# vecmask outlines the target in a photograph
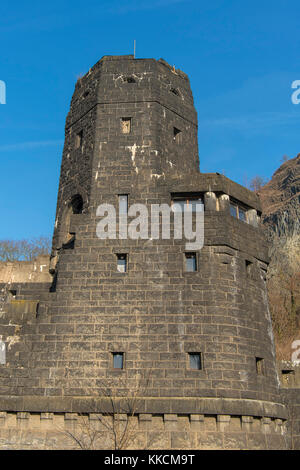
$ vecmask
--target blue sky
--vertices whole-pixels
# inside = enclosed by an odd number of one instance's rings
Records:
[[[189,74],[199,121],[199,151],[201,172],[213,172],[217,171],[242,184],[247,184],[251,178],[258,174],[266,178],[271,177],[285,155],[291,158],[300,153],[299,131],[300,125],[300,105],[291,104],[292,82],[300,78],[299,30],[300,22],[300,5],[298,1],[264,0],[218,0],[212,1],[194,0],[76,1],[2,1],[0,7],[0,80],[5,81],[7,89],[6,105],[0,104],[0,177],[1,215],[0,238],[20,239],[52,234],[55,214],[60,165],[63,144],[65,119],[76,80],[104,55],[133,54],[133,40],[137,41],[136,54],[138,58],[162,58]]]

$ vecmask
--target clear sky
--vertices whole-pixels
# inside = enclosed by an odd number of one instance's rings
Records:
[[[199,143],[200,169],[204,172],[219,172],[244,185],[257,174],[269,179],[281,162],[283,156],[293,157],[300,153],[300,105],[291,104],[292,82],[300,79],[300,2],[293,0],[153,0],[57,1],[12,1],[2,0],[0,6],[0,79],[6,83],[6,104],[0,104],[0,181],[1,209],[0,238],[18,239],[52,234],[54,221],[65,120],[76,80],[104,55],[133,54],[133,40],[137,41],[136,58],[162,58],[189,74],[199,120]]]

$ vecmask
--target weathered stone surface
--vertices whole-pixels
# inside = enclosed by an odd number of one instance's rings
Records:
[[[0,336],[7,346],[6,364],[0,366],[0,410],[10,416],[0,420],[0,437],[8,448],[30,448],[30,439],[34,448],[70,448],[75,445],[67,431],[82,432],[81,419],[90,426],[98,420],[84,419],[91,414],[114,417],[117,424],[132,423],[132,434],[125,445],[160,449],[207,448],[265,448],[284,445],[284,432],[273,424],[275,419],[287,420],[287,411],[279,391],[270,316],[268,310],[265,282],[262,273],[268,265],[267,243],[254,218],[261,210],[259,199],[254,193],[218,174],[200,174],[199,169],[197,138],[197,117],[187,76],[164,62],[151,59],[135,59],[131,56],[111,57],[103,58],[77,82],[67,118],[51,259],[52,286],[19,285],[15,301],[40,301],[36,315],[25,315],[25,310],[10,318],[5,300],[1,303]],[[170,239],[101,239],[96,236],[97,208],[102,203],[114,204],[118,208],[119,195],[128,195],[128,204],[170,204],[174,196],[189,198],[195,195],[204,199],[204,247],[197,251],[197,271],[185,272],[186,239],[174,239],[172,226]],[[230,215],[230,200],[251,214],[247,223]],[[202,369],[197,370],[190,368],[190,353],[201,353]],[[117,257],[120,253],[127,255],[127,271],[123,273],[117,271]],[[124,369],[113,369],[113,352],[124,354]],[[103,433],[99,447],[116,448],[112,435]],[[263,375],[258,374],[256,358],[264,359]],[[130,119],[130,132],[122,132],[123,118]],[[31,413],[30,419],[15,419],[15,413]],[[43,413],[39,426],[32,413]],[[256,418],[240,423],[240,416]],[[53,413],[53,419],[46,419],[44,413]],[[26,421],[26,429],[20,428],[20,421]],[[269,418],[270,422],[262,424],[261,418]],[[84,446],[90,445],[82,434]]]

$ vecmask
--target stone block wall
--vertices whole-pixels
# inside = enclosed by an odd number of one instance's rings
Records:
[[[165,414],[137,413],[132,414],[120,413],[114,415],[99,413],[87,413],[81,414],[70,412],[55,413],[51,412],[0,412],[0,445],[2,449],[117,449],[121,450],[130,449],[156,450],[160,449],[183,450],[210,450],[219,449],[244,450],[285,449],[287,437],[285,420],[267,417],[202,414],[197,413],[189,414],[163,413]]]
[[[293,450],[300,450],[300,364],[296,361],[280,361],[278,364],[278,369],[281,382],[281,392],[288,411],[287,429],[289,440],[289,448]]]
[[[187,75],[163,62],[126,56],[103,58],[77,83],[66,123],[66,137],[61,171],[51,264],[53,283],[37,289],[24,285],[1,317],[0,340],[6,344],[6,362],[0,366],[0,409],[3,413],[3,432],[8,432],[8,446],[28,445],[29,433],[34,432],[32,439],[36,446],[59,446],[55,425],[80,427],[79,416],[84,414],[90,422],[90,414],[105,414],[107,403],[98,397],[128,397],[136,391],[140,404],[130,418],[136,425],[140,448],[148,447],[156,433],[162,438],[152,444],[175,448],[283,448],[286,444],[285,422],[287,416],[280,392],[271,322],[267,300],[265,278],[268,262],[267,246],[258,224],[261,209],[257,196],[219,174],[200,174],[198,166],[197,119]],[[186,239],[175,239],[172,225],[170,238],[106,239],[97,237],[97,208],[102,202],[118,207],[120,195],[128,195],[128,204],[141,203],[150,211],[152,204],[171,204],[175,197],[198,197],[204,200],[204,247],[194,250],[198,268],[193,272],[186,272]],[[230,201],[242,206],[248,218],[247,223],[230,215]],[[128,262],[126,273],[117,272],[117,257],[126,253]],[[124,368],[118,369],[113,367],[113,353],[124,354]],[[189,361],[191,353],[201,354],[201,368],[193,369]],[[130,133],[122,133],[122,118],[131,119]],[[39,300],[38,310],[32,315],[32,301]],[[37,437],[47,419],[48,429]]]

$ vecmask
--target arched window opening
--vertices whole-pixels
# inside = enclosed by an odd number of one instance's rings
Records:
[[[60,233],[60,239],[59,248],[68,249],[73,249],[75,244],[75,233],[70,233],[71,217],[74,214],[81,214],[83,211],[83,207],[84,205],[82,196],[79,194],[75,194],[71,199],[67,206],[65,208],[63,213],[62,218]]]
[[[83,210],[83,201],[82,197],[78,194],[72,197],[70,205],[71,206],[73,215],[74,214],[81,214]]]

